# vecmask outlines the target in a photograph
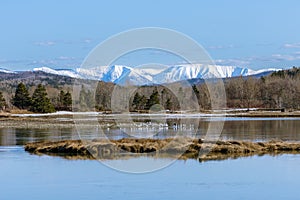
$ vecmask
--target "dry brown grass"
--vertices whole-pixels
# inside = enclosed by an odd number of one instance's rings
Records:
[[[33,113],[27,110],[17,109],[13,109],[9,111],[9,113],[14,114],[31,114]]]
[[[293,154],[300,154],[300,143],[292,143],[279,141],[261,142],[231,141],[219,141],[215,143],[209,142],[204,142],[199,139],[184,138],[170,139],[141,139],[123,138],[125,139],[106,141],[108,140],[98,140],[86,142],[79,140],[70,140],[54,142],[44,142],[30,143],[25,145],[25,150],[32,153],[39,154],[43,153],[46,154],[67,156],[70,158],[71,155],[82,157],[102,159],[120,159],[125,155],[135,157],[141,155],[146,156],[167,157],[185,159],[199,159],[200,161],[215,160],[219,160],[257,155],[262,155],[267,154],[274,155],[286,153]],[[199,155],[199,151],[206,148],[210,149],[208,153]]]

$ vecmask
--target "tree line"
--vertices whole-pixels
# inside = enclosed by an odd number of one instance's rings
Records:
[[[228,80],[225,80],[226,93],[227,97],[227,106],[231,108],[284,108],[298,110],[300,109],[300,68],[293,67],[292,69],[274,72],[268,76],[264,76],[260,78],[247,77],[240,77]]]
[[[283,108],[296,110],[300,110],[300,68],[293,67],[292,69],[286,70],[282,70],[274,72],[269,75],[258,78],[254,77],[237,77],[224,79],[224,84],[226,96],[226,103],[225,107],[230,108]],[[170,90],[162,85],[154,86],[141,86],[128,98],[123,101],[129,101],[129,111],[140,111],[152,109],[158,109],[160,104],[161,109],[172,110],[181,110],[182,101],[188,99],[197,99],[198,106],[200,110],[211,110],[211,97],[210,92],[215,92],[208,90],[207,83],[203,82],[196,84],[192,84],[192,89],[193,93],[189,93],[190,89],[186,86],[178,84],[172,88],[177,88],[176,95]],[[111,110],[111,95],[114,89],[113,85],[107,87],[104,82],[99,82],[95,95],[95,103],[96,110]],[[214,90],[214,85],[209,89]],[[191,104],[191,108],[196,107]]]
[[[164,85],[146,86],[142,86],[133,90],[128,86],[119,86],[112,83],[107,83],[100,81],[96,83],[96,90],[86,87],[82,85],[78,94],[78,100],[75,101],[75,105],[79,105],[81,111],[87,110],[104,111],[112,111],[111,105],[117,103],[112,101],[117,99],[120,103],[128,102],[127,107],[119,108],[124,110],[135,111],[162,110],[169,110],[173,111],[185,109],[189,109],[189,107],[182,108],[184,101],[191,99],[190,104],[190,109],[195,108],[194,102],[196,102],[200,110],[211,110],[211,101],[210,94],[213,87],[208,90],[207,84],[203,82],[192,84],[192,89],[186,85],[175,83],[171,84],[166,87]],[[284,108],[296,110],[300,110],[300,68],[295,67],[291,69],[274,72],[269,75],[258,78],[254,77],[237,77],[224,79],[224,83],[226,94],[226,105],[223,107],[232,108]],[[52,112],[56,110],[72,110],[72,94],[68,91],[66,92],[61,90],[55,99],[49,99],[45,87],[40,84],[36,87],[31,96],[29,94],[28,89],[23,83],[19,83],[13,96],[11,102],[14,106],[20,109],[26,109],[35,112]],[[6,104],[6,100],[0,91],[0,108],[5,110]],[[118,92],[117,97],[112,96],[113,92],[116,88],[123,92]]]
[[[48,95],[45,87],[41,84],[38,85],[35,89],[31,97],[27,88],[23,83],[19,83],[17,87],[14,95],[11,100],[12,105],[19,109],[33,111],[31,112],[40,113],[49,113],[61,110],[71,111],[72,109],[72,97],[70,92],[65,92],[61,90],[59,94],[55,103],[51,102],[47,95]],[[2,92],[0,92],[0,106],[3,111],[7,105],[7,104],[3,96]]]

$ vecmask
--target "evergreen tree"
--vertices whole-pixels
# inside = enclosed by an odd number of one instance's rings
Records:
[[[134,97],[132,103],[132,108],[136,110],[143,110],[147,107],[146,103],[147,105],[147,99],[143,94],[142,96],[137,92]]]
[[[63,100],[65,95],[64,91],[61,90],[58,96],[57,101],[55,108],[57,110],[64,110],[63,101],[65,100]]]
[[[56,107],[57,110],[62,110],[71,111],[72,109],[72,97],[70,92],[65,93],[65,92],[61,90],[58,97],[58,101]]]
[[[31,103],[31,97],[30,99],[29,93],[26,87],[23,83],[19,83],[16,90],[15,94],[12,100],[12,104],[18,108],[21,109],[28,109],[30,107]]]
[[[45,87],[40,84],[39,84],[35,90],[32,96],[32,103],[31,108],[30,110],[34,112],[43,113],[50,113],[55,111],[54,107],[51,103],[49,98],[47,97],[47,93]]]
[[[195,94],[198,99],[200,95],[200,93],[196,85],[194,84],[192,87],[193,91]]]
[[[166,102],[166,109],[168,110],[172,110],[172,106],[173,106],[170,98],[168,98]]]
[[[63,107],[64,105],[65,110],[71,111],[72,109],[72,96],[70,92],[68,90],[68,92],[64,94],[63,101]]]
[[[137,92],[134,97],[133,100],[132,105],[133,109],[139,109],[141,104],[141,98],[142,98],[139,94],[138,92]]]
[[[64,91],[61,90],[59,96],[58,101],[59,99],[59,107],[63,107],[65,94]]]
[[[2,92],[0,90],[0,110],[4,110],[6,106],[6,102],[4,97],[3,96]]]
[[[197,101],[199,105],[200,99],[200,93],[196,85],[194,84],[192,87],[192,89],[194,93],[194,95],[192,95],[193,100],[196,100],[197,100]],[[195,98],[196,96],[196,99]]]
[[[159,94],[156,88],[155,88],[151,95],[150,96],[150,97],[147,102],[147,109],[150,109],[153,105],[158,104],[160,104],[160,99]]]
[[[146,109],[147,99],[145,96],[146,95],[142,95],[140,99],[140,105],[138,109],[142,110]]]

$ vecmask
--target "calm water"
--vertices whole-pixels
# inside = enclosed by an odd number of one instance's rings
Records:
[[[226,140],[240,140],[263,141],[273,140],[296,141],[300,141],[300,118],[226,118],[220,138]],[[146,120],[134,121],[135,125],[125,124],[118,123],[118,127],[101,129],[105,134],[105,136],[112,139],[116,139],[133,136],[142,137],[149,137],[160,138],[171,137],[175,135],[190,135],[198,137],[203,137],[206,133],[209,124],[211,120],[217,121],[218,119],[205,118],[194,121],[194,119],[180,123],[177,119],[168,119],[165,123],[161,123],[160,118],[157,118],[157,123],[146,122]],[[88,128],[82,131],[82,129],[70,128],[33,129],[15,128],[0,128],[0,146],[6,146],[23,145],[29,142],[39,141],[73,139],[78,139],[84,137],[98,138],[98,135],[91,135],[91,132],[95,129]]]
[[[20,199],[141,199],[261,199],[269,198],[274,199],[298,199],[300,194],[299,188],[300,172],[300,155],[262,156],[258,156],[233,160],[215,161],[200,163],[196,160],[178,161],[167,167],[152,173],[140,174],[131,174],[115,171],[97,161],[83,160],[67,160],[57,157],[31,155],[23,150],[22,146],[25,142],[48,140],[75,139],[79,137],[76,129],[27,129],[7,128],[0,130],[0,182],[1,200]],[[299,119],[286,118],[282,119],[275,119],[227,118],[221,137],[227,139],[263,140],[278,139],[300,141],[300,123]],[[167,129],[164,125],[157,129],[161,137],[170,136],[180,129],[193,130],[189,125],[182,126],[177,122],[175,128],[173,121]],[[106,134],[112,138],[125,137],[128,131],[136,132],[136,128],[129,127],[118,129],[106,129]],[[200,123],[200,135],[204,132],[208,122],[204,118]],[[148,125],[139,127],[139,131],[150,131],[154,128]],[[136,162],[145,162],[145,158],[139,158]],[[125,164],[127,160],[116,161]]]

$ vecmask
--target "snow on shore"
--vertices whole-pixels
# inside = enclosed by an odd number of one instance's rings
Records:
[[[62,111],[57,111],[59,112],[49,113],[40,113],[24,114],[11,114],[11,116],[20,117],[35,117],[52,116],[69,115],[98,115],[102,113],[96,112],[78,112]]]

